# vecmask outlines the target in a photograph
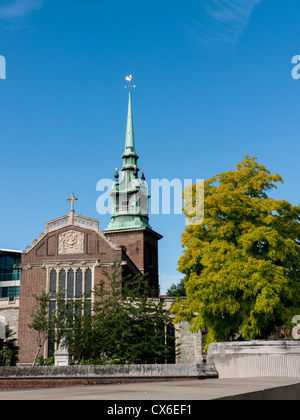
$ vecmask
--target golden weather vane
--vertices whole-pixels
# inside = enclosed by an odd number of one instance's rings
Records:
[[[129,85],[127,86],[125,86],[125,88],[129,88],[131,90],[132,88],[136,88],[136,85],[131,85],[132,80],[133,76],[131,75],[127,76],[126,76],[125,80],[129,82]]]

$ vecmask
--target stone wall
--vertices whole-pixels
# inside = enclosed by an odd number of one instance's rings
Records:
[[[177,336],[179,347],[180,355],[179,353],[178,359],[179,363],[203,363],[202,344],[203,340],[201,331],[194,333],[190,332],[190,324],[186,322],[182,322],[176,325]]]
[[[105,366],[77,366],[55,367],[6,367],[0,368],[0,391],[8,390],[58,387],[73,386],[136,382],[168,381],[179,380],[195,380],[217,378],[218,375],[213,365],[201,364],[178,364],[176,365],[127,365]]]
[[[0,318],[5,320],[5,323],[9,325],[10,327],[16,334],[15,338],[19,337],[18,336],[18,332],[19,310],[19,298],[16,298],[15,301],[9,301],[9,299],[0,299]]]
[[[220,378],[235,378],[258,377],[300,377],[300,340],[255,340],[257,341],[237,342],[230,342],[216,343],[209,346],[207,357],[207,363],[214,363],[219,374]]]

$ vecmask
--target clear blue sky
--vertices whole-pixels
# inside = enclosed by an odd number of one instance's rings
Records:
[[[136,143],[140,168],[145,170],[148,182],[151,178],[206,179],[220,172],[233,169],[245,154],[254,155],[273,172],[283,175],[286,183],[278,189],[275,196],[299,204],[299,149],[300,81],[291,77],[292,57],[300,53],[300,0],[189,0],[185,2],[174,0],[131,1],[67,0],[0,0],[0,54],[7,59],[7,80],[0,80],[0,174],[1,178],[0,247],[22,250],[43,232],[45,222],[68,213],[70,205],[66,200],[73,191],[80,199],[76,204],[76,213],[100,219],[101,230],[107,228],[108,218],[97,215],[96,202],[99,195],[95,188],[99,179],[113,177],[115,167],[120,167],[124,147],[128,96],[124,88],[126,75],[133,74],[136,86],[133,98]],[[184,216],[151,216],[151,226],[165,237],[160,243],[160,264],[161,292],[181,278],[175,267],[181,254],[181,234],[185,228]]]

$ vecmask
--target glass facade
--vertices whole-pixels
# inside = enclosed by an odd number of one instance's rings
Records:
[[[21,263],[21,252],[16,251],[4,250],[0,250],[0,298],[9,298],[12,302],[15,298],[20,296],[20,283],[21,269],[15,269],[14,266]]]

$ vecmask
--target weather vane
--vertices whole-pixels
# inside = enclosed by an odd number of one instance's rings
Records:
[[[136,85],[131,85],[131,83],[133,76],[132,75],[126,76],[125,80],[129,82],[129,85],[124,87],[127,88],[127,87],[131,90],[132,88],[136,88]]]

